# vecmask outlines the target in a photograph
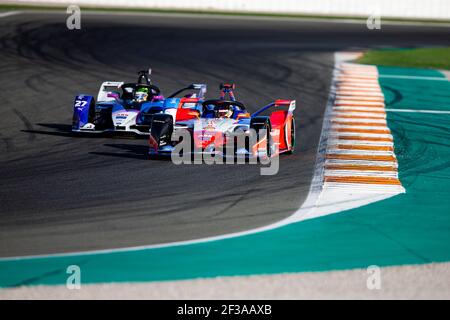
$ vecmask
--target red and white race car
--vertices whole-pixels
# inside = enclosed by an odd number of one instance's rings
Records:
[[[296,105],[294,100],[276,100],[251,114],[246,109],[243,103],[236,100],[234,94],[234,84],[221,84],[221,98],[203,101],[201,111],[194,114],[187,109],[184,104],[180,104],[176,115],[162,114],[155,114],[152,119],[149,142],[149,154],[169,154],[180,151],[179,145],[180,141],[179,137],[184,136],[181,140],[186,142],[186,133],[189,134],[190,143],[184,145],[184,150],[191,148],[190,152],[207,154],[240,156],[265,158],[284,153],[293,153],[295,148],[295,123],[294,112]],[[181,117],[189,111],[190,117]]]

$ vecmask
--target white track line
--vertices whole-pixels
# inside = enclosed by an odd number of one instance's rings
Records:
[[[356,77],[345,77],[341,76],[337,78],[338,83],[339,82],[359,82],[362,84],[369,84],[374,85],[378,84],[378,80],[373,79],[369,78],[365,79],[361,79]]]
[[[330,138],[329,140],[328,138],[328,143],[333,145],[360,146],[387,147],[391,147],[393,146],[393,142],[368,141],[366,140],[344,140],[336,138]]]
[[[343,117],[351,115],[357,117],[366,117],[386,118],[386,114],[382,108],[382,110],[378,110],[375,108],[353,107],[355,108],[347,107],[334,107],[333,110],[336,114],[339,114],[339,117]]]
[[[382,92],[381,88],[373,87],[369,88],[365,88],[354,86],[353,86],[344,85],[339,87],[338,88],[337,92],[357,92],[370,94],[375,93],[382,93]]]
[[[376,99],[377,99],[377,101],[373,101],[371,102],[377,103],[384,102],[384,95],[380,92],[374,92],[352,91],[345,91],[339,90],[335,93],[338,97],[335,98],[338,99],[336,103],[346,99],[347,97],[350,101],[351,100],[355,98],[359,99],[363,102],[363,98]],[[349,102],[354,103],[354,100]]]
[[[395,75],[381,75],[378,77],[383,78],[393,78],[397,79],[414,80],[421,80],[440,81],[450,81],[446,78],[433,77],[419,76],[413,76]]]
[[[338,149],[333,146],[329,146],[331,147],[327,147],[327,154],[346,155],[376,155],[391,156],[395,157],[395,155],[392,151],[388,151],[368,150],[360,150],[342,149]]]
[[[0,18],[8,17],[9,16],[16,15],[22,13],[19,11],[9,11],[7,12],[1,12],[0,14]]]
[[[392,139],[392,135],[390,134],[367,133],[351,132],[343,132],[331,131],[330,133],[330,137],[335,137],[333,136],[342,137],[347,137],[349,138],[354,137],[358,137],[377,138],[387,138]]]
[[[349,111],[343,112],[341,112],[346,110],[342,110],[339,112],[335,112],[336,118],[350,117],[354,117],[355,121],[365,119],[371,120],[372,119],[386,119],[386,114],[384,113],[379,113],[377,114],[365,112],[361,111],[362,112],[347,112]]]
[[[354,176],[359,177],[367,177],[365,176],[374,177],[399,178],[398,177],[398,172],[396,171],[384,171],[380,170],[380,171],[369,170],[359,171],[345,170],[341,170],[327,169],[326,174],[327,176],[344,177],[350,177]]]
[[[384,108],[385,106],[386,105],[382,102],[362,101],[354,102],[356,101],[344,100],[337,100],[335,103],[336,106],[346,106],[350,107],[355,106],[360,107],[366,106],[379,107]]]
[[[347,110],[351,110],[353,112],[358,112],[376,114],[380,115],[385,114],[386,109],[381,107],[374,107],[356,106],[334,106],[333,110],[337,111],[344,112]]]
[[[333,123],[337,122],[346,123],[358,123],[358,125],[371,124],[378,124],[387,125],[387,123],[386,119],[362,119],[342,118],[337,117],[333,118]]]
[[[378,81],[379,80],[362,81],[359,79],[355,80],[351,79],[346,79],[342,77],[340,77],[336,79],[336,85],[338,86],[342,85],[346,83],[353,83],[358,86],[365,86],[370,87],[375,86],[379,87],[380,85]]]
[[[338,94],[337,99],[340,99],[336,101],[338,102],[343,101],[354,101],[352,102],[359,101],[367,101],[378,102],[382,102],[385,100],[381,97],[377,97],[369,95],[363,96],[355,96],[343,95],[339,95]]]
[[[438,114],[450,114],[450,111],[432,110],[425,110],[407,109],[397,109],[385,108],[384,110],[388,112],[397,112],[416,113],[421,113]]]
[[[364,160],[354,160],[334,159],[328,159],[325,161],[325,165],[355,165],[376,166],[389,166],[395,168],[399,167],[396,161],[384,161]]]
[[[390,130],[387,126],[383,125],[379,126],[367,126],[367,124],[357,125],[334,124],[332,126],[332,130],[345,129],[369,130],[373,131],[378,130],[385,130],[390,132]]]
[[[404,192],[402,187],[395,185],[382,185],[355,183],[345,183],[329,182],[325,182],[324,187],[325,190],[330,190],[336,189],[340,193],[344,192],[346,189],[349,193],[354,194],[360,193],[366,195],[367,197],[367,193],[378,192],[386,197],[378,199],[374,201],[380,201],[391,197]],[[389,196],[386,195],[393,194]]]

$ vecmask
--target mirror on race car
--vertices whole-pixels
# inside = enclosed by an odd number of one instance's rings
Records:
[[[106,97],[116,99],[114,100],[119,100],[120,95],[118,93],[114,92],[108,92],[106,95]]]
[[[108,98],[112,98],[117,99],[119,98],[119,94],[111,92],[110,91],[107,95]]]

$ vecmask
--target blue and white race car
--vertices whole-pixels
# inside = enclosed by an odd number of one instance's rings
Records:
[[[204,100],[207,88],[206,84],[192,84],[177,91],[165,98],[161,94],[161,90],[156,86],[152,84],[149,77],[151,70],[147,71],[140,71],[137,83],[112,82],[112,81],[103,82],[99,90],[96,103],[93,96],[80,94],[75,97],[73,113],[72,131],[78,133],[94,133],[115,132],[130,133],[140,135],[149,135],[150,123],[154,114],[164,113],[171,114],[176,120],[177,114],[180,104],[187,105],[190,110],[202,110],[202,103]]]

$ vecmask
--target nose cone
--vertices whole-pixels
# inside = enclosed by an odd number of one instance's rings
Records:
[[[204,119],[195,123],[194,130],[194,145],[196,149],[200,149],[204,150],[207,148],[218,147],[224,144],[225,140],[224,133],[230,125],[230,119],[212,119]]]
[[[196,148],[200,149],[204,149],[215,142],[215,137],[217,133],[213,131],[203,130],[201,130],[199,131],[194,132],[194,143]]]

